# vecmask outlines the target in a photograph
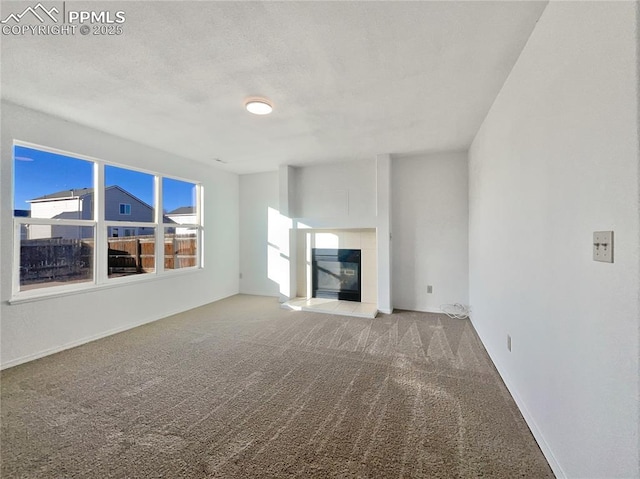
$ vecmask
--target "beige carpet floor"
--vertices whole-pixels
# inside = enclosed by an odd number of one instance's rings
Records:
[[[468,320],[452,320],[443,315],[402,311],[370,320],[282,310],[274,298],[237,296],[23,365],[6,370],[1,374],[1,478],[510,478],[545,478],[554,476]]]

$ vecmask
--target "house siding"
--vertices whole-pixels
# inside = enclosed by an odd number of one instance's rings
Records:
[[[131,195],[117,187],[114,188],[107,188],[105,194],[105,217],[107,221],[120,221],[143,222],[154,222],[154,209],[148,205]],[[122,203],[131,205],[131,215],[120,215],[119,205]]]

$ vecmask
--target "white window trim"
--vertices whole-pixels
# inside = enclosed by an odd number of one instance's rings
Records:
[[[16,304],[72,294],[82,293],[130,284],[168,278],[181,274],[191,274],[204,270],[204,252],[202,248],[204,229],[202,211],[203,188],[201,182],[138,168],[89,156],[14,139],[13,147],[20,146],[91,162],[94,164],[94,185],[93,220],[57,219],[22,217],[13,217],[12,295],[9,304]],[[46,224],[55,225],[86,226],[94,228],[94,250],[93,281],[56,286],[51,286],[20,292],[20,232],[22,224]],[[176,228],[176,224],[163,223],[162,182],[163,177],[194,184],[196,189],[196,218],[200,224],[179,226],[197,228],[197,266],[164,271],[164,231],[165,225]],[[154,201],[155,215],[154,222],[105,221],[105,166],[113,166],[152,175],[154,176]],[[108,226],[155,228],[155,272],[112,278],[108,278],[108,253],[107,240]]]
[[[134,228],[152,228],[157,226],[155,222],[127,221],[118,221],[110,220],[103,222],[105,226],[113,227]]]
[[[168,279],[177,275],[184,275],[199,274],[205,271],[201,268],[187,268],[183,269],[167,271],[164,275],[156,275],[152,278],[133,276],[114,278],[107,283],[96,285],[92,283],[76,283],[83,285],[82,287],[54,286],[42,289],[22,292],[18,297],[11,298],[8,302],[10,304],[19,304],[78,294],[83,294],[89,292],[104,290],[125,286],[130,283],[141,283]],[[42,292],[40,294],[29,294],[34,291]]]

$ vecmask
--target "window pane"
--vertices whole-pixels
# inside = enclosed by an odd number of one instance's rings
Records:
[[[93,281],[94,227],[27,224],[22,227],[20,245],[20,291],[46,287]]]
[[[151,273],[155,272],[155,228],[108,227],[108,278]]]
[[[154,193],[154,176],[152,175],[131,170],[107,165],[105,169],[105,220],[110,221],[122,221],[155,222]]]
[[[188,182],[166,178],[163,178],[163,207],[165,216],[164,223],[190,224],[197,224],[196,207],[196,184]]]
[[[41,150],[15,145],[14,150],[14,216],[21,217],[71,219],[93,219],[93,163],[68,156],[46,152]]]
[[[197,229],[184,227],[169,228],[165,228],[164,241],[164,266],[166,270],[177,269],[197,266]]]

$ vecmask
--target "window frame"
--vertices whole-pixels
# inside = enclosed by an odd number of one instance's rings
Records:
[[[100,289],[167,278],[179,274],[191,274],[204,269],[204,253],[202,249],[204,232],[203,215],[203,189],[202,182],[148,170],[59,149],[15,139],[12,145],[12,211],[13,227],[12,290],[10,303],[16,303],[63,295],[80,293]],[[93,166],[93,220],[70,219],[19,217],[14,216],[15,168],[15,146],[29,148],[91,162]],[[93,266],[93,279],[86,282],[38,288],[20,292],[20,268],[21,228],[25,224],[93,227],[94,235]],[[180,226],[197,228],[196,243],[196,266],[164,270],[164,235],[165,227],[175,227],[175,223],[165,223],[163,211],[162,178],[168,178],[194,184],[196,189],[196,218],[197,224],[181,225]],[[154,221],[150,222],[105,220],[105,166],[113,166],[152,175],[154,179]],[[153,272],[108,278],[108,230],[110,226],[130,228],[154,228],[155,246],[154,252],[155,268]]]
[[[196,187],[195,210],[195,223],[186,223],[177,225],[174,223],[166,223],[163,221],[160,224],[161,231],[159,236],[162,236],[162,249],[161,253],[162,259],[162,270],[170,274],[174,274],[195,269],[203,269],[204,265],[203,260],[204,256],[202,248],[204,233],[204,226],[202,210],[203,198],[203,189],[200,184],[187,180],[165,175],[164,178],[193,183]],[[191,267],[175,268],[164,270],[164,264],[165,258],[164,249],[165,228],[177,228],[179,227],[184,228],[191,228],[196,229],[196,265]],[[163,198],[163,191],[162,176],[158,179],[157,192],[158,190],[161,198]],[[164,220],[165,216],[161,208],[160,220]],[[164,207],[163,202],[161,201],[159,206]]]
[[[127,203],[120,203],[119,206],[119,214],[123,216],[131,216],[131,204]],[[124,213],[123,211],[124,208]]]

